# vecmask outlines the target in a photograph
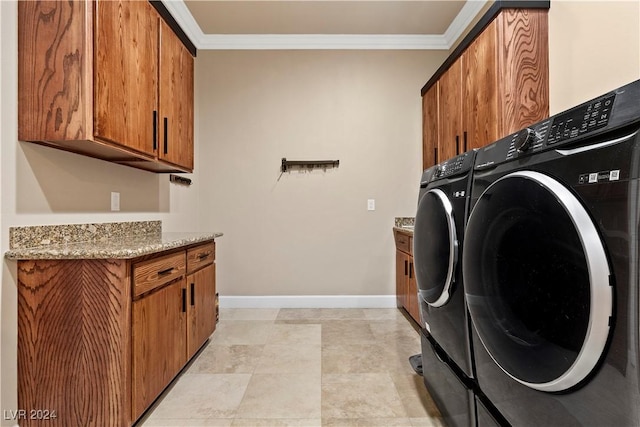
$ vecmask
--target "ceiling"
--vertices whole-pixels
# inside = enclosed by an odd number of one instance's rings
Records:
[[[198,49],[449,49],[489,0],[279,0],[163,0],[166,6]]]

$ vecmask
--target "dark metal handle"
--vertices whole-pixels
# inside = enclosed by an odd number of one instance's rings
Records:
[[[414,276],[412,276],[413,263],[409,263],[409,277],[410,279]]]
[[[164,116],[164,154],[167,154],[168,152],[168,118]]]
[[[456,135],[456,155],[459,155],[460,153],[459,135]]]
[[[438,162],[438,149],[436,146],[434,149],[434,164],[437,164]]]
[[[468,151],[467,140],[467,131],[464,131],[463,134],[463,143],[464,151],[466,152]]]
[[[174,268],[173,267],[165,269],[157,272],[158,276],[162,276],[167,275],[173,272]]]
[[[182,312],[185,313],[186,313],[187,309],[187,304],[186,299],[187,301],[186,292],[187,292],[186,288],[182,288]]]
[[[155,109],[153,112],[153,151],[155,152],[157,149],[157,112]]]
[[[191,306],[194,306],[195,304],[195,283],[191,283],[190,285],[191,289]]]
[[[209,254],[207,251],[206,253],[202,253],[198,255],[199,260],[201,260],[206,259],[209,255]]]
[[[408,262],[406,259],[404,262],[404,271],[405,271],[404,273],[405,277],[408,273]]]

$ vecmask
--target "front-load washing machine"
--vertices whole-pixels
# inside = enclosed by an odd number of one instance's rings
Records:
[[[419,296],[421,321],[423,330],[422,337],[423,377],[426,386],[449,425],[471,426],[475,424],[475,416],[473,386],[473,368],[470,345],[469,322],[465,302],[461,270],[461,255],[475,153],[470,151],[425,170],[422,176],[415,222],[413,243],[414,265]]]
[[[467,304],[472,322],[473,351],[479,388],[510,424],[517,426],[640,426],[640,326],[639,322],[640,202],[640,84],[639,80],[513,134],[479,150],[474,167],[470,214],[466,229],[462,264]]]

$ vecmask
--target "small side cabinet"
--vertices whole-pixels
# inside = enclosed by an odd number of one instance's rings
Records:
[[[417,285],[415,274],[412,251],[413,243],[413,238],[412,234],[397,230],[394,230],[394,237],[396,245],[396,293],[397,307],[406,310],[409,315],[418,323],[420,323],[420,317]]]

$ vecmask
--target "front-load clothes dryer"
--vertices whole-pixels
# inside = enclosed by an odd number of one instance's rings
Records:
[[[450,425],[475,425],[473,398],[472,387],[473,369],[470,346],[469,323],[465,302],[461,268],[461,257],[471,181],[475,152],[471,151],[460,155],[428,169],[423,172],[415,221],[413,244],[414,265],[419,296],[421,321],[424,330],[422,345],[424,382]],[[444,381],[449,377],[458,379],[450,381]]]
[[[473,346],[477,380],[480,390],[510,424],[517,426],[640,426],[639,284],[640,238],[638,231],[640,220],[640,81],[636,81],[509,136],[479,150],[474,168],[470,216],[467,224],[462,264],[466,297],[472,323]]]

